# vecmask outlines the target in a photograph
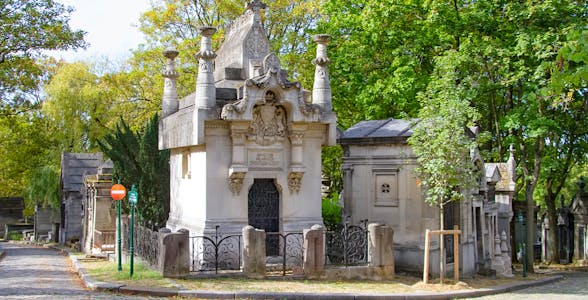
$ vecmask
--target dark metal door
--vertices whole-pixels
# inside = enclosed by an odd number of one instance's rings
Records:
[[[455,202],[450,202],[444,205],[444,230],[452,230],[456,224],[455,220],[456,210],[456,206],[457,206]],[[454,263],[454,235],[444,235],[444,242],[446,258],[446,264]]]
[[[274,179],[254,179],[254,182],[249,191],[248,198],[248,224],[258,229],[264,229],[266,233],[269,232],[279,232],[279,192],[274,183]],[[266,255],[271,256],[279,255],[279,237],[274,235],[275,236],[268,236],[266,240]]]

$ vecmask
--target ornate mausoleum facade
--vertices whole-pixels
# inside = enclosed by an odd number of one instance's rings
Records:
[[[270,51],[269,42],[260,18],[260,10],[266,6],[258,0],[248,3],[245,12],[228,27],[223,43],[217,53],[211,48],[211,36],[217,31],[212,27],[200,27],[201,45],[198,55],[199,69],[195,92],[180,100],[177,95],[175,62],[178,52],[169,50],[164,53],[168,61],[164,74],[165,82],[159,137],[159,148],[171,150],[170,161],[170,211],[167,227],[173,230],[185,228],[193,235],[213,233],[217,225],[224,232],[240,232],[244,226],[249,225],[272,232],[300,231],[315,224],[322,224],[321,209],[321,147],[336,144],[336,117],[332,110],[326,47],[330,37],[318,34],[312,38],[317,44],[317,54],[313,62],[316,68],[312,92],[304,89],[300,83],[288,81],[286,70],[282,69],[279,58]]]

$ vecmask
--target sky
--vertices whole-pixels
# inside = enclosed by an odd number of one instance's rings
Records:
[[[48,54],[57,58],[62,58],[69,62],[80,60],[90,60],[94,58],[106,57],[112,60],[124,59],[130,56],[130,49],[134,49],[145,40],[138,28],[140,14],[150,8],[149,0],[56,0],[67,6],[72,6],[75,10],[71,13],[70,23],[70,27],[75,30],[82,30],[86,32],[85,39],[90,45],[86,50],[81,49],[76,51],[52,51]]]

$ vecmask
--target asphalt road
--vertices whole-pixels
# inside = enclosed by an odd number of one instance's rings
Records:
[[[494,300],[512,300],[535,299],[571,300],[582,299],[588,299],[588,272],[576,272],[574,273],[563,273],[564,279],[545,285],[529,288],[508,293],[482,297],[475,299]]]
[[[66,299],[70,300],[87,299],[162,299],[162,298],[119,295],[107,293],[100,293],[88,290],[84,287],[82,282],[74,272],[68,257],[61,254],[55,250],[27,245],[13,244],[6,242],[0,242],[0,250],[5,251],[7,255],[0,262],[0,299]]]

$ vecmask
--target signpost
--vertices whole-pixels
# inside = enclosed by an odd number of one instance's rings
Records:
[[[134,262],[133,264],[134,256],[134,236],[133,238],[134,230],[134,208],[138,201],[138,192],[137,192],[134,184],[133,184],[130,192],[129,193],[129,197],[128,199],[130,204],[131,210],[131,214],[130,235],[130,239],[129,243],[130,247],[129,246],[130,254],[130,277],[132,277],[134,272]]]
[[[117,236],[118,258],[118,271],[122,271],[121,258],[121,203],[122,199],[126,196],[126,188],[120,184],[120,179],[119,182],[111,187],[110,194],[113,200],[117,201],[118,218],[117,227]]]

